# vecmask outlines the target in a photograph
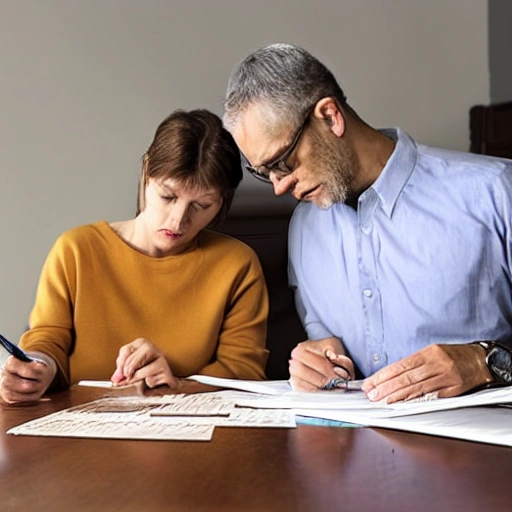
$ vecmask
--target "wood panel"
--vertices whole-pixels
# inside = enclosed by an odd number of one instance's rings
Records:
[[[477,105],[470,109],[470,152],[508,158],[512,158],[512,102],[507,102],[487,106]]]

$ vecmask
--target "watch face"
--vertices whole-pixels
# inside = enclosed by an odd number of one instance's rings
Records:
[[[512,384],[512,353],[499,347],[493,347],[489,353],[487,358],[488,366],[498,379],[505,383]]]

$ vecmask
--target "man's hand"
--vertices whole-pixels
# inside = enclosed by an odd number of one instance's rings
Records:
[[[132,384],[143,381],[150,389],[160,385],[166,385],[173,389],[178,386],[178,380],[174,377],[166,359],[160,349],[153,344],[148,340],[143,338],[139,338],[120,348],[116,363],[116,369],[111,378],[112,383],[116,386],[120,386]]]
[[[477,345],[470,344],[452,345],[440,345],[434,344],[424,348],[413,354],[382,369],[366,379],[363,385],[363,389],[371,401],[385,400],[389,403],[417,398],[430,393],[436,393],[440,397],[450,397],[457,396],[478,386],[493,381],[485,363],[485,352],[483,348]]]
[[[339,377],[354,379],[354,367],[353,363],[345,354],[344,349],[340,340],[334,337],[319,340],[308,340],[297,345],[291,352],[291,360],[289,361],[290,383],[293,389],[301,391],[315,391],[324,387],[331,379]]]
[[[57,368],[54,360],[50,357],[44,354],[37,352],[27,352],[28,355],[35,359],[31,362],[23,362],[13,356],[8,357],[3,367],[0,379],[0,399],[7,404],[13,404],[23,402],[35,402],[41,398],[52,382],[57,372]]]

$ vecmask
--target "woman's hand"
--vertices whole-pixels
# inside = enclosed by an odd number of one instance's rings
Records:
[[[120,386],[132,384],[142,381],[150,388],[162,385],[166,385],[173,389],[178,386],[178,380],[174,377],[165,357],[159,348],[148,340],[143,338],[139,338],[120,348],[116,363],[116,369],[111,378],[112,383],[116,386]]]
[[[52,382],[57,372],[57,367],[55,362],[50,356],[37,352],[27,352],[27,354],[34,359],[32,362],[23,362],[13,356],[8,357],[3,367],[0,378],[0,399],[7,404],[13,404],[23,402],[34,402],[40,399]]]
[[[291,360],[289,361],[290,383],[293,389],[301,391],[315,391],[323,388],[332,379],[339,377],[354,379],[354,367],[353,363],[346,355],[342,344],[340,340],[334,337],[331,337],[320,340],[309,340],[301,343],[291,351]]]

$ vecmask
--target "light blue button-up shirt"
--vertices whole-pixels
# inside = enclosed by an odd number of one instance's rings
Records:
[[[310,203],[299,203],[291,220],[289,240],[289,277],[291,286],[295,288],[297,308],[310,339],[319,339],[331,336],[340,338],[354,361],[365,376],[430,344],[437,343],[464,343],[484,339],[494,339],[510,344],[512,329],[512,161],[418,145],[400,128],[382,131],[397,141],[395,149],[377,180],[359,198],[357,211],[341,202],[324,211]]]

